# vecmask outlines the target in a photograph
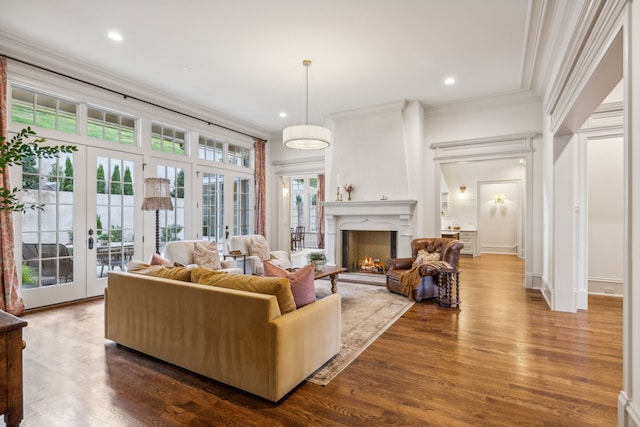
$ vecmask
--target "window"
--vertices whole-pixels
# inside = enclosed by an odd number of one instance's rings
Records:
[[[223,153],[224,143],[217,141],[213,139],[201,136],[199,138],[199,158],[205,160],[221,163],[223,162]]]
[[[224,216],[223,214],[224,210],[223,196],[224,190],[224,175],[205,172],[202,179],[203,215],[202,221],[203,225],[203,239],[214,241],[221,241],[224,236],[223,230]]]
[[[170,211],[165,210],[160,212],[160,245],[163,249],[167,242],[178,240],[184,240],[184,226],[186,217],[185,212],[185,169],[162,165],[157,165],[157,177],[170,179],[170,195],[174,209]]]
[[[185,147],[186,141],[186,131],[155,123],[152,126],[152,149],[169,153],[186,155],[186,151]]]
[[[12,121],[18,123],[37,126],[49,129],[53,129],[69,133],[76,133],[77,129],[77,104],[72,102],[15,86],[12,90]]]
[[[227,162],[228,164],[243,167],[250,167],[250,156],[251,150],[236,145],[228,144]]]
[[[304,226],[306,232],[313,232],[317,231],[317,204],[318,180],[316,176],[310,177],[292,177],[291,182],[292,195],[291,202],[291,227]]]
[[[22,272],[23,288],[32,288],[73,282],[73,257],[70,249],[73,239],[73,207],[74,203],[73,180],[73,154],[64,154],[59,157],[49,159],[25,158],[22,165],[22,202],[29,205],[34,204],[42,205],[42,209],[27,210],[23,215],[21,239],[23,255]]]
[[[129,145],[135,145],[135,120],[136,119],[115,113],[104,111],[94,107],[89,107],[87,113],[87,135],[91,137],[124,144]]]
[[[235,224],[234,235],[245,235],[250,234],[251,220],[250,193],[250,180],[245,178],[235,178],[234,179],[234,222]]]

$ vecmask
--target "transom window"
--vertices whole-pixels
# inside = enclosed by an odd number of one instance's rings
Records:
[[[228,145],[227,160],[227,164],[243,167],[250,167],[250,158],[251,150],[245,148],[240,146],[230,144]]]
[[[186,131],[157,123],[152,123],[152,149],[165,152],[176,154],[186,155],[186,151],[185,147],[186,141]]]
[[[223,155],[224,143],[204,136],[199,136],[199,158],[205,160],[221,163],[223,162]]]
[[[87,116],[87,135],[91,137],[119,143],[127,145],[135,145],[135,125],[136,121],[134,118],[93,107],[88,107]]]
[[[69,133],[77,133],[77,118],[78,104],[70,101],[22,88],[16,85],[12,89],[12,105],[11,109],[13,122],[36,126],[49,129],[53,129]]]

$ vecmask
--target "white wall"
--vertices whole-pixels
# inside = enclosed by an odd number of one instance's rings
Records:
[[[588,140],[587,144],[588,244],[588,256],[587,269],[590,292],[622,294],[624,209],[623,160],[623,138],[592,139]]]

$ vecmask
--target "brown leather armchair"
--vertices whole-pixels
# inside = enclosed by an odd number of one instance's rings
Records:
[[[412,258],[394,258],[387,260],[386,267],[386,281],[387,289],[392,292],[403,294],[400,280],[400,276],[405,272],[411,269],[419,250],[423,249],[430,253],[440,253],[440,257],[441,261],[445,261],[451,265],[453,269],[457,269],[460,251],[463,248],[464,244],[458,240],[446,238],[418,238],[411,241],[412,254]],[[420,271],[421,280],[417,288],[414,292],[413,299],[417,301],[438,296],[438,270],[429,264],[425,264],[420,267]]]

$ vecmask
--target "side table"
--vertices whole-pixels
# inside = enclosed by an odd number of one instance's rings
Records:
[[[5,421],[7,426],[12,427],[18,427],[23,418],[23,383],[22,352],[24,347],[24,343],[22,339],[22,328],[27,327],[27,322],[3,311],[0,311],[0,414],[5,414]]]
[[[223,254],[223,259],[227,259],[227,257],[230,257],[234,259],[235,260],[237,260],[237,258],[242,258],[243,260],[243,274],[246,274],[246,260],[247,254]]]
[[[438,301],[441,306],[452,307],[459,307],[461,302],[459,296],[459,270],[450,270],[446,271],[442,271],[438,273]],[[455,287],[455,296],[454,293],[453,287]]]

